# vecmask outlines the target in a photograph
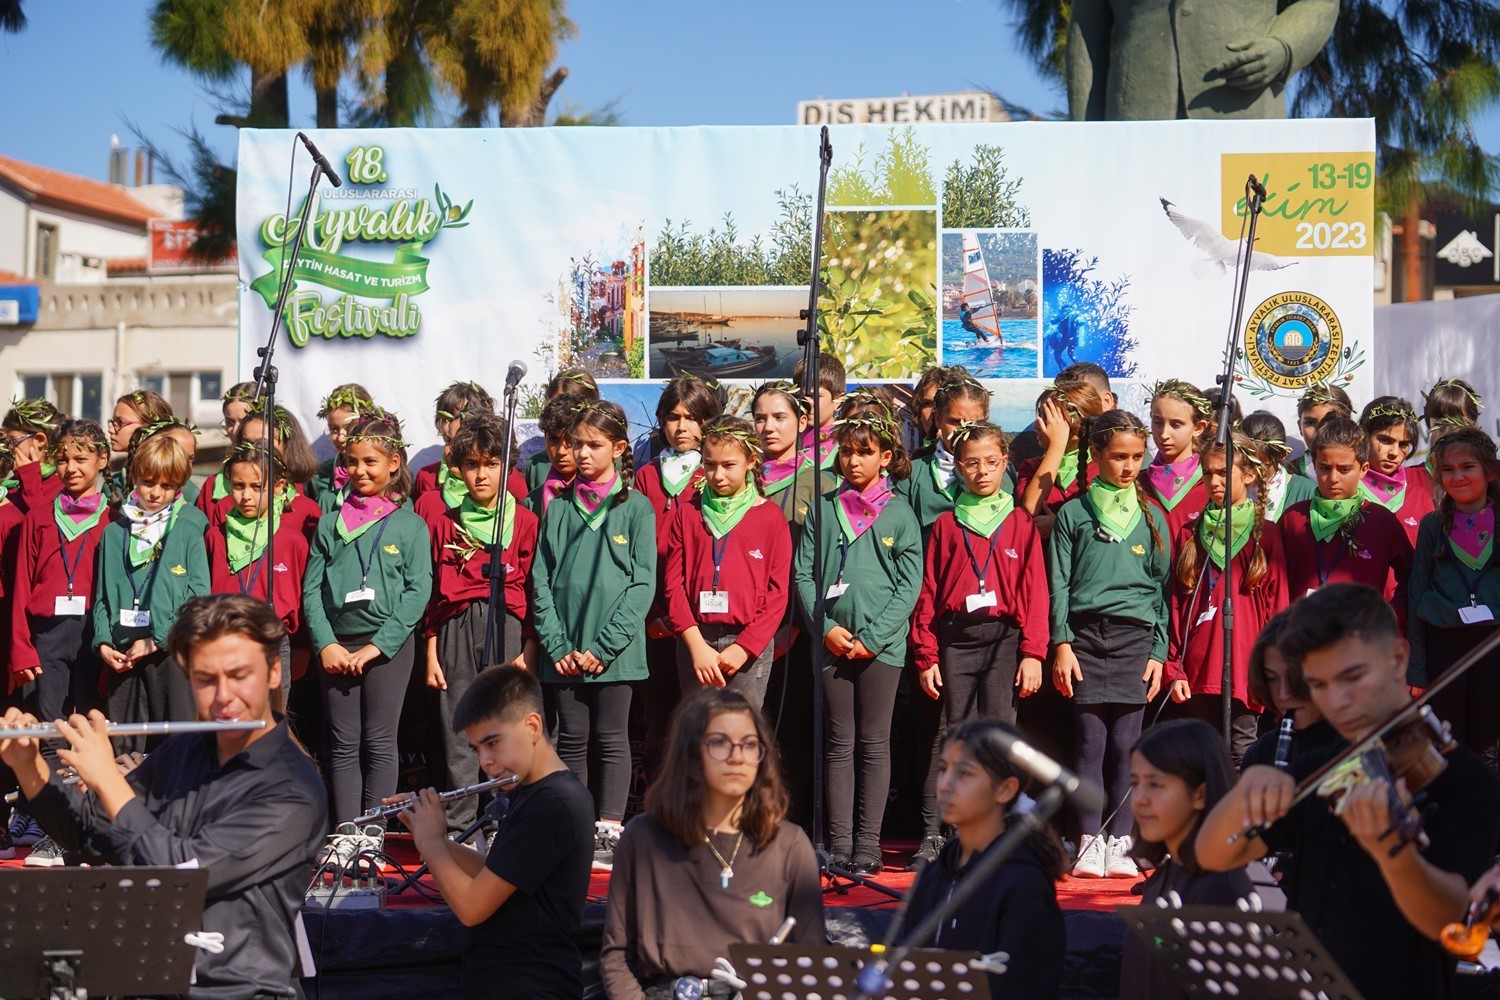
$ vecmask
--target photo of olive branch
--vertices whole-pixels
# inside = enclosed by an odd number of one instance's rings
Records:
[[[864,161],[868,153],[864,142],[858,142],[847,162],[831,170],[828,177],[827,202],[829,207],[925,206],[937,203],[930,167],[930,151],[917,140],[915,128],[908,126],[903,129],[888,129],[884,149],[877,153],[867,169]]]
[[[895,210],[829,212],[825,224],[824,257],[820,277],[819,327],[825,349],[840,359],[851,379],[912,379],[937,358],[937,330],[936,301],[938,251],[936,212],[899,209]]]
[[[442,190],[440,186],[435,184],[434,192],[435,196],[435,203],[439,210],[440,218],[439,229],[463,228],[469,224],[466,220],[473,206],[473,199],[470,199],[460,210]]]

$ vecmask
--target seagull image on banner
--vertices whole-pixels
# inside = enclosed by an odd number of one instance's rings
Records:
[[[1225,237],[1210,223],[1182,213],[1175,204],[1164,198],[1159,198],[1165,213],[1187,242],[1208,255],[1191,262],[1193,273],[1200,279],[1212,278],[1214,274],[1225,275],[1233,273],[1239,242]],[[1268,271],[1281,269],[1297,263],[1255,250],[1251,255],[1250,270],[1255,271]]]

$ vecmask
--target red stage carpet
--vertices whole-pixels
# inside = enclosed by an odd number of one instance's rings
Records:
[[[1086,910],[1110,912],[1117,906],[1135,902],[1139,897],[1131,895],[1130,890],[1136,880],[1116,879],[1076,879],[1065,876],[1057,885],[1059,903],[1065,910]],[[898,843],[885,845],[886,870],[872,881],[903,893],[911,887],[915,876],[903,869],[915,845]],[[840,882],[840,890],[825,895],[825,906],[887,907],[897,905],[894,899],[867,887]],[[386,851],[401,865],[413,869],[421,863],[408,835],[392,834],[386,839]],[[438,905],[418,891],[409,890],[387,898],[387,907],[423,907]],[[591,879],[589,896],[600,903],[608,896],[609,873],[595,872]],[[0,861],[0,867],[22,867],[27,848],[16,848],[16,859]],[[421,881],[423,886],[435,894],[431,878],[425,875]],[[399,872],[392,871],[387,875],[399,877]]]

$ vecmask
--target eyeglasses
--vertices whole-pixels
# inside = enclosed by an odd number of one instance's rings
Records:
[[[108,422],[108,427],[114,430],[119,430],[129,426],[138,426],[143,425],[144,421],[125,421],[112,416]]]
[[[978,459],[966,460],[958,463],[959,467],[970,473],[978,472],[981,468],[985,471],[990,472],[996,471],[1003,467],[1005,460],[991,458],[982,460]]]
[[[721,762],[728,762],[736,748],[740,749],[745,763],[757,764],[765,757],[765,746],[758,738],[750,737],[741,742],[736,743],[725,736],[714,735],[701,742],[711,758]]]

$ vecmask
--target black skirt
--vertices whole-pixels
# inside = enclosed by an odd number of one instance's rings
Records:
[[[1082,679],[1073,681],[1075,704],[1145,704],[1148,687],[1142,679],[1154,642],[1153,628],[1138,621],[1103,615],[1076,615],[1068,621],[1074,635],[1071,647],[1079,663]]]

